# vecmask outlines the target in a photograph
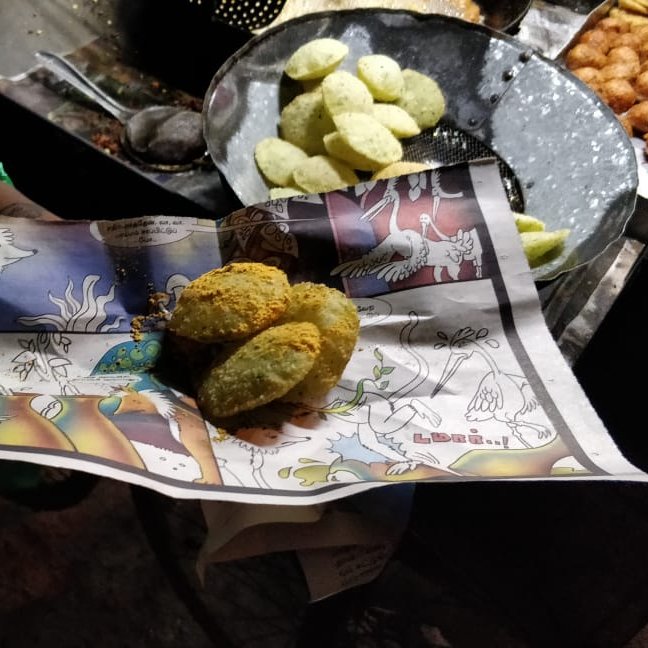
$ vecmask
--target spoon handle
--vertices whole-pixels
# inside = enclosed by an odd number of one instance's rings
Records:
[[[35,56],[43,65],[57,76],[64,80],[87,97],[95,102],[124,125],[136,111],[128,108],[119,103],[90,80],[73,65],[65,59],[53,53],[45,51],[36,51]]]

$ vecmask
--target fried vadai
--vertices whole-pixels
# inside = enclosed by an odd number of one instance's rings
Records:
[[[618,114],[624,113],[635,104],[637,97],[635,90],[628,80],[624,79],[611,79],[601,85],[601,96],[614,112]]]
[[[648,70],[639,74],[635,80],[634,84],[634,88],[637,95],[637,101],[643,101],[648,99]]]
[[[283,314],[289,303],[290,286],[287,277],[281,269],[261,263],[237,262],[209,271],[190,282],[181,293],[168,324],[168,329],[177,335],[208,343],[237,340],[248,337],[269,326]]]
[[[569,69],[574,69],[582,67],[591,67],[600,68],[604,66],[607,60],[605,54],[599,50],[585,43],[579,43],[569,50],[566,56],[565,61]]]
[[[599,82],[604,83],[612,79],[622,79],[633,80],[639,72],[639,65],[635,63],[611,63],[602,67],[599,71]]]
[[[633,128],[635,130],[643,134],[648,132],[648,101],[641,101],[632,106],[626,113],[629,121]]]
[[[242,344],[222,362],[212,367],[198,388],[197,401],[202,412],[211,420],[232,416],[240,412],[250,410],[280,398],[308,375],[319,355],[321,346],[321,337],[317,326],[309,322],[288,322],[265,329]]]
[[[610,33],[600,29],[592,29],[584,32],[578,40],[579,43],[586,44],[600,51],[605,55],[612,46],[613,37]]]
[[[630,26],[627,22],[611,16],[607,16],[599,21],[596,25],[597,28],[606,31],[614,32],[619,34],[629,32],[630,30]]]
[[[639,54],[632,48],[628,46],[615,46],[611,49],[610,49],[607,55],[607,64],[618,63],[631,64],[639,66]]]
[[[282,397],[283,401],[301,402],[322,396],[336,385],[350,359],[359,335],[359,319],[355,305],[341,291],[322,284],[304,282],[292,286],[290,304],[281,320],[283,322],[309,322],[317,326],[321,335],[321,352],[314,366],[304,378]]]
[[[620,34],[613,38],[612,43],[614,47],[624,46],[628,46],[634,50],[638,49],[642,42],[642,38],[638,34],[630,32]]]
[[[579,68],[575,68],[572,72],[585,83],[589,85],[600,83],[600,70],[596,68],[592,67],[581,67]]]

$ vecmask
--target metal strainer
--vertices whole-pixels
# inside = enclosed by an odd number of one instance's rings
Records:
[[[213,0],[214,4],[213,9],[215,18],[232,26],[246,30],[257,34],[268,28],[298,17],[319,12],[358,9],[408,10],[424,14],[436,14],[460,18],[470,22],[480,22],[492,28],[504,31],[516,27],[528,10],[532,0]]]
[[[241,2],[234,0],[215,0],[214,5],[214,14],[217,19],[230,25],[244,29],[253,32],[267,26],[275,20],[279,15],[284,7],[286,0],[268,0],[258,1],[252,0]]]
[[[404,159],[435,165],[450,165],[484,159],[496,159],[502,183],[512,210],[518,212],[524,212],[524,201],[521,187],[515,174],[505,161],[490,148],[480,141],[466,132],[455,128],[443,120],[436,128],[424,131],[419,135],[409,140],[403,147]]]

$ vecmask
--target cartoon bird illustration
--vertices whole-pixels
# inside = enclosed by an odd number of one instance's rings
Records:
[[[428,249],[428,240],[425,235],[426,228],[429,223],[430,217],[426,214],[422,214],[420,218],[422,228],[421,232],[411,229],[400,229],[398,225],[398,213],[400,205],[400,198],[396,186],[397,178],[390,178],[387,182],[383,198],[374,205],[362,215],[361,220],[371,221],[384,209],[391,204],[392,208],[389,220],[389,235],[374,248],[358,259],[342,263],[332,270],[331,274],[346,277],[360,277],[375,273],[378,268],[382,268],[397,255],[403,258],[398,264],[408,276],[414,273],[424,265]]]
[[[374,349],[374,357],[378,360],[371,377],[364,378],[357,382],[355,391],[340,385],[336,388],[339,394],[349,393],[349,398],[337,398],[325,407],[317,409],[323,414],[329,415],[353,427],[360,445],[371,452],[382,456],[390,462],[385,475],[398,475],[413,471],[420,464],[435,466],[440,461],[429,451],[421,451],[420,446],[410,443],[404,432],[412,423],[422,424],[426,427],[437,427],[443,422],[439,413],[430,408],[422,399],[410,396],[428,379],[429,367],[424,356],[418,352],[411,339],[412,333],[419,323],[419,315],[411,310],[407,322],[400,331],[399,340],[402,351],[409,356],[408,380],[396,389],[387,390],[392,379],[383,379],[394,371],[395,367],[387,367],[383,365],[384,356],[379,349]]]
[[[422,267],[433,267],[433,276],[436,282],[441,282],[443,269],[446,269],[451,279],[458,280],[464,258],[472,249],[472,239],[460,230],[452,237],[448,237],[438,230],[434,224],[434,219],[426,213],[422,213],[420,218],[423,229],[422,235],[426,240],[426,252],[421,266],[415,267],[409,259],[399,260],[394,260],[376,267],[374,271],[378,278],[382,278],[389,282],[405,279]],[[440,240],[427,239],[428,228],[433,229]]]
[[[443,333],[437,334],[444,341],[443,345],[449,347],[450,353],[438,383],[431,394],[432,399],[440,392],[462,364],[474,356],[480,357],[488,367],[488,371],[482,378],[466,409],[465,418],[469,421],[480,421],[495,420],[506,424],[516,438],[527,448],[532,448],[521,433],[524,428],[537,432],[538,438],[543,439],[551,436],[550,430],[543,426],[521,418],[535,409],[538,403],[528,382],[525,377],[504,372],[499,367],[487,347],[496,348],[500,345],[496,340],[488,337],[488,330],[483,328],[477,331],[469,327],[457,330],[450,339]]]
[[[0,274],[5,268],[5,267],[27,257],[34,255],[37,250],[26,250],[18,248],[14,244],[14,235],[9,228],[0,228]]]
[[[459,198],[463,197],[463,192],[451,193],[445,191],[441,186],[440,174],[438,170],[432,170],[430,173],[430,185],[433,207],[432,205],[433,220],[436,224],[436,218],[441,199],[442,198]]]
[[[454,236],[449,236],[440,231],[435,224],[441,198],[454,198],[462,196],[462,193],[452,194],[442,190],[438,176],[433,173],[431,177],[433,204],[432,215],[422,212],[419,217],[421,228],[421,232],[411,229],[400,229],[397,220],[400,203],[399,193],[396,189],[397,177],[387,180],[384,197],[362,215],[361,220],[372,220],[391,203],[392,209],[389,221],[389,235],[373,249],[358,259],[342,263],[332,270],[332,274],[350,278],[361,277],[371,274],[388,282],[394,282],[406,279],[425,266],[434,268],[433,275],[436,282],[442,281],[442,273],[445,268],[452,280],[458,279],[464,257],[470,254],[473,248],[473,238],[460,229]],[[433,230],[439,240],[428,239],[428,229]]]

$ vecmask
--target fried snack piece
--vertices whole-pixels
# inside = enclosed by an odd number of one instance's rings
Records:
[[[639,54],[632,48],[628,46],[615,46],[611,49],[610,49],[607,55],[607,64],[618,63],[639,65]]]
[[[648,39],[643,40],[636,50],[642,63],[648,60]]]
[[[551,253],[559,250],[570,232],[569,228],[552,231],[528,231],[519,233],[522,243],[523,249],[531,268],[542,264],[543,260]]]
[[[332,191],[356,184],[360,181],[354,171],[342,161],[325,155],[318,155],[307,159],[294,170],[294,181],[305,193],[320,193]]]
[[[515,212],[513,212],[515,222],[517,230],[521,233],[524,232],[545,231],[546,227],[543,221],[527,214]]]
[[[403,69],[404,88],[402,94],[395,103],[411,115],[422,130],[435,126],[444,114],[445,110],[445,98],[439,86],[435,80],[414,70]]]
[[[325,152],[323,141],[324,135],[335,130],[334,123],[324,107],[321,87],[312,92],[300,94],[284,107],[281,113],[279,126],[282,138],[300,148],[309,155],[317,155]]]
[[[641,101],[630,108],[627,112],[627,117],[633,129],[643,134],[648,132],[648,101]]]
[[[635,80],[634,85],[634,89],[637,95],[637,101],[643,101],[648,99],[648,70],[647,70],[640,73]]]
[[[309,41],[298,48],[287,61],[285,68],[286,75],[296,80],[303,81],[321,78],[335,70],[348,53],[348,46],[338,40],[331,38],[320,38]]]
[[[322,396],[337,384],[354,350],[359,334],[359,318],[354,303],[340,291],[322,284],[303,282],[293,285],[291,292],[291,303],[281,321],[295,321],[312,323],[318,328],[321,336],[321,350],[316,362],[305,378],[283,396],[282,400],[290,402],[302,402]]]
[[[290,286],[284,271],[261,263],[239,262],[209,271],[190,282],[181,293],[168,324],[168,329],[177,335],[208,343],[236,340],[247,337],[272,324],[283,314],[289,304]]]
[[[602,83],[614,79],[622,79],[633,80],[639,72],[639,66],[635,63],[612,63],[607,65],[606,65],[599,70],[599,82]]]
[[[632,138],[634,135],[633,127],[627,115],[628,114],[618,114],[617,117],[619,121],[624,129],[628,137]]]
[[[389,56],[378,54],[361,56],[357,63],[357,75],[366,85],[376,101],[393,101],[399,98],[404,88],[404,81],[400,65]]]
[[[385,126],[399,139],[412,137],[419,134],[421,131],[416,121],[403,109],[393,104],[377,103],[373,105],[372,112],[373,116],[381,123]]]
[[[344,70],[338,70],[326,76],[323,80],[321,86],[324,105],[329,115],[333,116],[343,112],[351,112],[372,113],[373,98],[366,85],[358,78]]]
[[[312,368],[320,352],[321,338],[317,326],[309,322],[291,322],[267,328],[242,344],[222,362],[212,367],[198,389],[197,400],[202,412],[211,420],[234,415],[268,403],[281,397],[302,380]]]
[[[610,15],[600,20],[597,24],[596,27],[603,30],[608,31],[619,33],[624,33],[630,31],[630,25],[625,21]]]
[[[636,33],[630,32],[620,34],[613,38],[612,43],[614,47],[627,46],[631,48],[636,51],[642,43],[642,38]]]
[[[276,137],[267,137],[258,142],[255,148],[255,160],[261,172],[267,180],[276,185],[283,187],[288,186],[291,182],[294,168],[300,163],[306,160],[308,156],[303,150],[291,143]]]
[[[635,34],[640,38],[642,42],[648,39],[648,18],[644,17],[637,17],[641,20],[636,23],[631,23],[631,33]]]
[[[601,96],[605,102],[615,113],[619,114],[624,113],[635,104],[637,95],[633,87],[627,79],[612,79],[600,85]]]
[[[360,113],[342,113],[334,116],[334,122],[340,135],[344,141],[352,150],[370,160],[379,167],[385,166],[402,159],[403,153],[402,146],[397,138],[390,131],[371,115]]]
[[[398,161],[387,166],[381,169],[372,175],[371,180],[387,179],[388,178],[420,172],[425,170],[431,168],[428,164],[418,162],[402,161]]]
[[[565,60],[566,64],[569,69],[574,69],[582,67],[588,67],[601,68],[607,63],[606,55],[601,51],[590,45],[583,43],[579,43],[568,51]]]
[[[600,72],[597,68],[589,67],[576,68],[571,72],[585,83],[589,85],[593,85],[601,82],[600,77]]]
[[[634,32],[636,28],[640,28],[644,26],[648,26],[648,17],[635,14],[617,7],[612,7],[609,13],[610,17],[616,18],[628,24],[632,31]]]
[[[335,131],[324,136],[324,144],[327,152],[331,157],[336,158],[346,163],[353,169],[364,171],[374,171],[382,166],[359,153],[355,151],[346,143],[338,132]]]
[[[594,28],[586,31],[582,34],[578,41],[579,43],[586,44],[600,51],[604,54],[606,54],[616,40],[612,34],[603,30]]]

